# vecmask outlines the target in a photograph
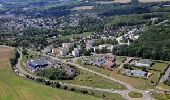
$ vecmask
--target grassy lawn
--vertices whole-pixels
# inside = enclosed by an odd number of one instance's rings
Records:
[[[164,72],[164,71],[168,66],[169,62],[157,61],[155,61],[155,63],[151,68],[151,69],[156,70],[160,72]]]
[[[166,89],[169,89],[170,91],[170,86],[166,85],[162,83],[160,83],[156,86],[159,87]]]
[[[99,76],[95,74],[91,73],[87,71],[81,70],[80,68],[79,72],[80,70],[80,74],[76,77],[75,76],[74,80],[66,80],[62,81],[62,82],[74,84],[80,85],[84,85],[94,87],[103,88],[107,89],[105,88],[112,89],[119,89],[123,90],[121,89],[126,89],[126,88],[118,83],[114,82]]]
[[[152,94],[152,97],[156,99],[157,100],[170,100],[170,94],[160,93],[156,93]]]
[[[122,95],[117,94],[114,94],[105,92],[101,92],[97,91],[98,92],[95,92],[96,93],[92,95],[103,98],[103,100],[126,100],[120,96]],[[90,91],[91,94],[94,93],[94,91]]]
[[[101,99],[93,96],[76,93],[69,91],[62,90],[60,89],[56,89],[40,84],[34,82],[18,76],[12,71],[9,62],[9,58],[11,55],[11,50],[8,49],[2,50],[2,48],[0,48],[0,100],[80,100],[81,97],[81,100],[99,100]],[[66,94],[68,95],[65,95]]]
[[[128,93],[129,97],[134,98],[142,98],[144,96],[140,93],[135,91],[132,91]]]
[[[105,69],[99,68],[95,66],[87,65],[85,65],[81,63],[81,59],[80,58],[77,62],[79,65],[80,63],[80,65],[95,71],[109,76],[114,77],[114,78],[125,82],[132,85],[136,88],[141,89],[151,89],[155,87],[151,84],[151,82],[145,79],[139,78],[129,77],[118,73],[119,69],[117,68],[116,68],[112,71]]]

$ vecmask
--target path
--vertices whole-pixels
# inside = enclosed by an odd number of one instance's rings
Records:
[[[155,100],[149,96],[151,95],[149,94],[153,93],[161,91],[161,90],[158,89],[156,90],[157,89],[149,90],[142,90],[136,89],[132,86],[131,85],[124,82],[116,79],[112,77],[107,76],[102,74],[89,69],[83,67],[77,64],[69,62],[66,62],[66,64],[74,65],[75,66],[79,68],[90,72],[96,74],[100,76],[116,82],[118,82],[118,83],[123,85],[127,87],[128,90],[113,90],[115,91],[108,89],[96,88],[88,86],[84,86],[78,85],[70,84],[59,82],[59,83],[63,85],[70,86],[78,88],[91,90],[98,91],[113,93],[117,93],[121,95],[121,96],[127,100]],[[36,76],[34,76],[29,73],[23,69],[21,65],[19,64],[21,63],[22,51],[21,53],[18,49],[18,51],[20,54],[20,58],[18,60],[17,67],[21,75],[21,76],[28,75],[33,76],[31,77],[39,78]],[[138,99],[136,98],[134,98],[134,99],[128,96],[128,93],[132,91],[136,91],[139,92],[143,94],[143,97]],[[65,62],[65,60],[59,59],[54,57],[48,56],[49,57],[50,57],[55,60],[57,59],[58,60],[62,60],[60,61]],[[162,90],[162,91],[166,91],[164,90]]]
[[[170,74],[170,65],[169,68],[166,70],[165,75],[162,76],[160,80],[160,82],[164,82],[167,78],[168,80],[168,78]]]

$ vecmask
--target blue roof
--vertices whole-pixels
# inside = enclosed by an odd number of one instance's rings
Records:
[[[139,76],[144,76],[148,73],[147,72],[139,70],[131,70],[131,74],[132,73]]]
[[[43,67],[48,66],[48,62],[46,60],[34,59],[35,60],[31,60],[26,63],[31,67],[35,69],[38,67]]]

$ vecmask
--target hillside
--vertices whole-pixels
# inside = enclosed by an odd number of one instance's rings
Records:
[[[43,85],[33,82],[23,78],[19,77],[14,73],[12,71],[9,64],[9,59],[12,53],[11,50],[4,48],[0,48],[0,85],[0,100],[80,100],[81,97],[81,100],[98,100],[100,99],[92,96],[80,94],[72,92],[66,91],[60,89],[56,89]],[[68,95],[65,95],[66,94]]]
[[[170,26],[168,25],[164,26],[164,25],[160,26],[152,26],[148,27],[148,30],[142,34],[142,35],[139,39],[137,43],[132,44],[132,45],[125,48],[121,50],[120,56],[121,55],[130,56],[141,57],[146,59],[165,60],[170,60],[170,52],[169,54],[170,48],[169,42],[170,40],[170,36],[169,32],[170,32],[169,28]]]

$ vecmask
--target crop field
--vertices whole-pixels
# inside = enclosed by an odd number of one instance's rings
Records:
[[[5,48],[0,48],[0,100],[80,100],[81,97],[81,100],[100,100],[99,98],[88,95],[81,94],[63,90],[59,89],[52,88],[44,85],[40,84],[34,82],[18,76],[12,71],[9,62],[9,58],[13,55],[12,50]],[[68,95],[65,95],[66,94]]]

